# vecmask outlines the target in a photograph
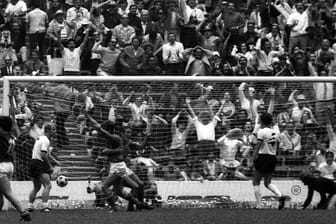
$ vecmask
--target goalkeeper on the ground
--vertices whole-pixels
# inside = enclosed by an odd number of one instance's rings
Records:
[[[320,195],[321,200],[320,201],[317,205],[317,209],[333,209],[336,202],[336,183],[332,180],[322,177],[317,177],[312,174],[313,173],[308,172],[304,172],[300,174],[300,178],[303,183],[308,186],[308,194],[302,208],[303,209],[307,208],[310,204],[312,200],[314,194],[314,190],[321,194]]]

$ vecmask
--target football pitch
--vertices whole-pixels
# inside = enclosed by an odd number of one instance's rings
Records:
[[[150,211],[146,211],[128,212],[122,211],[111,213],[106,210],[102,210],[98,209],[94,210],[53,210],[49,213],[42,213],[36,210],[32,215],[32,224],[94,224],[103,223],[126,224],[213,224],[293,224],[329,224],[336,223],[336,212],[328,210],[282,210],[280,211],[272,209],[263,210],[243,209],[197,209],[158,209]],[[18,213],[11,211],[6,212],[0,212],[0,223],[8,224],[19,223]]]

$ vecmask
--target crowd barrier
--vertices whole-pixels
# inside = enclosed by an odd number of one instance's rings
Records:
[[[169,181],[158,181],[157,183],[158,195],[162,196],[163,201],[167,201],[169,197],[188,196],[199,196],[203,197],[208,196],[218,196],[225,195],[230,197],[233,201],[240,202],[250,202],[255,201],[253,189],[251,181]],[[53,208],[90,208],[95,198],[94,194],[87,194],[86,189],[88,183],[84,181],[70,181],[67,186],[62,188],[57,186],[55,182],[52,183],[51,198],[50,202]],[[273,183],[278,186],[279,190],[285,195],[291,197],[291,202],[298,203],[304,202],[308,189],[299,180],[274,180]],[[32,182],[26,181],[13,181],[12,184],[13,190],[18,198],[26,205],[29,193],[32,188]],[[261,186],[262,195],[273,195],[263,186]],[[315,193],[313,199],[314,204],[319,201],[319,194]],[[5,202],[4,209],[8,209],[8,202]],[[37,203],[41,205],[40,199]],[[40,196],[41,192],[37,195]]]

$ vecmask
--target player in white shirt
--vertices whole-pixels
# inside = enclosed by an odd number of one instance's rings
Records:
[[[217,141],[219,149],[220,149],[220,159],[219,161],[222,168],[222,173],[220,177],[224,175],[230,175],[234,177],[235,178],[246,180],[247,178],[246,176],[237,170],[237,168],[241,165],[239,161],[237,160],[236,159],[237,152],[240,152],[242,148],[243,144],[242,140],[243,136],[243,132],[240,128],[236,128],[231,130]]]
[[[44,135],[40,136],[35,142],[33,149],[32,155],[32,159],[30,167],[30,172],[33,179],[33,184],[34,186],[32,190],[29,195],[29,211],[33,211],[34,207],[33,203],[34,203],[37,194],[43,185],[44,188],[42,194],[42,199],[43,205],[42,212],[48,212],[51,210],[48,206],[48,200],[51,188],[51,183],[50,183],[52,171],[53,170],[52,163],[60,167],[60,163],[50,155],[51,150],[50,143],[50,137],[52,134],[52,128],[50,125],[46,125],[44,129]]]
[[[334,153],[330,151],[328,151],[327,153],[326,151],[325,157],[326,161],[321,163],[317,168],[320,173],[320,176],[329,179],[334,180],[334,174],[336,171],[336,163],[334,160]]]
[[[255,170],[253,178],[253,183],[255,196],[257,202],[256,209],[261,209],[261,200],[260,183],[262,178],[264,178],[264,183],[265,187],[279,197],[279,209],[282,209],[284,207],[285,199],[282,194],[274,184],[271,184],[272,175],[275,170],[276,162],[276,155],[279,145],[279,131],[272,127],[272,115],[267,113],[263,113],[260,117],[260,124],[261,126],[257,133],[258,142],[254,150],[253,157],[254,164]]]

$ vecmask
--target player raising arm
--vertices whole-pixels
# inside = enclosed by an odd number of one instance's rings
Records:
[[[12,191],[10,183],[10,180],[14,171],[12,151],[14,147],[14,140],[11,136],[10,133],[12,129],[12,119],[8,116],[0,116],[0,210],[2,209],[3,201],[3,197],[4,195],[21,214],[21,221],[31,221],[30,213],[24,210],[21,204]]]
[[[98,129],[105,138],[107,148],[103,150],[103,155],[107,157],[110,165],[108,177],[103,181],[102,189],[105,195],[109,195],[109,189],[112,185],[117,195],[129,201],[129,205],[136,205],[140,209],[153,209],[143,202],[144,192],[144,185],[141,180],[137,177],[133,171],[127,167],[125,160],[125,152],[122,140],[118,135],[111,133],[94,120],[90,115],[86,114],[87,118],[92,122],[94,127]],[[133,195],[123,190],[124,186],[131,188],[131,190],[137,193],[138,198],[133,197]],[[111,132],[113,132],[114,127],[111,127]],[[130,206],[128,210],[133,210]]]
[[[273,128],[272,127],[272,115],[267,113],[260,114],[260,129],[257,133],[258,142],[254,150],[253,157],[254,164],[255,170],[253,180],[254,191],[257,203],[256,209],[261,209],[261,200],[260,183],[262,178],[264,178],[264,183],[265,187],[279,197],[279,209],[282,209],[284,206],[285,198],[274,184],[271,184],[272,175],[275,170],[276,160],[276,153],[278,148],[279,140],[279,131]]]

